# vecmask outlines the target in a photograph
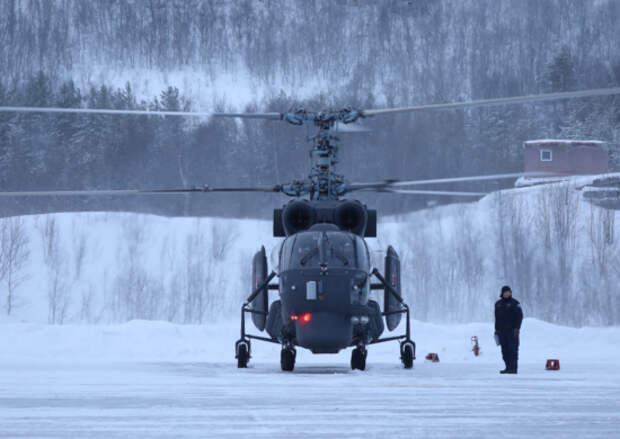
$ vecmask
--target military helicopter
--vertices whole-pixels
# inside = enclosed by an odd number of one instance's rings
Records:
[[[398,341],[401,362],[406,369],[412,369],[416,346],[411,338],[410,309],[402,297],[399,253],[391,246],[387,248],[383,272],[371,267],[370,254],[365,238],[377,237],[377,212],[354,199],[342,197],[352,192],[367,191],[420,195],[480,197],[486,193],[476,192],[424,190],[412,188],[429,184],[491,180],[535,175],[520,173],[405,181],[391,180],[358,183],[350,182],[337,172],[339,132],[360,129],[354,124],[363,118],[394,113],[468,108],[620,94],[620,87],[611,88],[386,109],[362,110],[350,108],[313,112],[298,108],[282,113],[220,113],[70,108],[0,107],[0,111],[11,112],[77,113],[246,118],[284,121],[294,125],[312,124],[318,129],[317,134],[309,139],[313,144],[310,154],[311,168],[307,178],[273,186],[239,187],[222,187],[200,186],[176,189],[145,189],[0,192],[0,196],[179,194],[221,192],[264,192],[281,193],[295,198],[273,212],[273,236],[285,238],[279,247],[278,271],[268,271],[265,247],[261,248],[253,257],[251,293],[241,308],[240,339],[234,344],[238,368],[247,368],[251,355],[251,340],[281,344],[281,367],[285,372],[294,370],[297,346],[317,353],[335,353],[352,346],[351,369],[366,369],[367,346],[383,342]],[[247,313],[258,331],[266,331],[269,337],[250,334],[245,330]],[[405,314],[404,334],[382,337],[384,330],[394,331]],[[369,297],[371,290],[383,290],[383,307]],[[270,303],[269,294],[273,290],[279,291],[279,299]],[[279,283],[271,283],[278,276]]]

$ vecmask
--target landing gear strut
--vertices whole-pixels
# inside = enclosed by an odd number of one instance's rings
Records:
[[[235,357],[237,361],[238,368],[247,368],[251,355],[251,339],[264,341],[279,344],[280,342],[274,339],[259,336],[246,333],[245,326],[245,314],[268,316],[268,312],[266,311],[253,309],[250,304],[256,297],[260,293],[266,288],[277,289],[277,286],[273,288],[268,283],[276,276],[276,272],[271,272],[269,276],[259,285],[255,289],[251,295],[241,307],[241,318],[240,339],[235,344]]]
[[[400,340],[400,359],[405,369],[411,369],[413,366],[413,361],[415,358],[416,344],[411,340],[410,321],[410,312],[408,306],[390,283],[386,281],[376,268],[371,273],[379,280],[380,284],[376,284],[371,285],[371,289],[385,289],[387,293],[391,294],[401,305],[402,308],[398,310],[388,311],[381,313],[385,316],[402,313],[405,314],[406,320],[405,334],[397,336],[388,337],[372,341],[370,344],[378,343],[396,340]],[[353,357],[352,359],[352,367],[353,365]]]

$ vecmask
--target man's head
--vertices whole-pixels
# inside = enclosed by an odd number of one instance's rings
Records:
[[[507,299],[511,298],[512,294],[511,288],[507,285],[502,287],[500,297]]]

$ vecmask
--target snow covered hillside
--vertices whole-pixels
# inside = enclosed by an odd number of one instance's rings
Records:
[[[271,236],[271,224],[263,221],[186,218],[172,218],[124,213],[79,213],[19,217],[2,220],[6,230],[19,226],[26,238],[24,248],[27,253],[23,265],[15,277],[22,281],[15,285],[12,317],[30,321],[56,323],[81,322],[98,323],[136,319],[160,319],[184,323],[200,323],[215,316],[230,315],[249,294],[250,263],[253,252],[259,249],[262,241],[270,250],[276,242]],[[6,281],[2,291],[7,294]]]
[[[587,80],[605,82],[617,67],[617,10],[613,1],[605,0],[566,8],[560,0],[528,5],[452,0],[441,4],[430,2],[327,1],[293,2],[274,0],[255,2],[151,1],[146,5],[139,2],[100,2],[24,0],[4,3],[0,21],[0,74],[12,80],[40,70],[62,77],[72,77],[82,89],[111,81],[122,87],[129,80],[141,96],[149,98],[169,85],[180,87],[204,110],[222,103],[236,108],[282,92],[300,98],[322,94],[328,96],[373,94],[382,101],[397,103],[412,97],[426,99],[441,96],[451,99],[483,93],[489,87],[513,88],[515,79],[531,90],[540,85],[547,61],[563,47],[571,47],[572,53],[588,70],[575,69]]]
[[[618,241],[619,212],[601,209],[583,201],[571,182],[496,192],[475,203],[437,207],[394,218],[384,218],[379,225],[379,238],[369,240],[376,266],[381,267],[386,246],[391,243],[402,256],[404,290],[416,319],[437,322],[491,321],[493,304],[503,283],[512,285],[516,298],[521,300],[526,316],[570,326],[593,325],[616,325],[620,323],[620,245]],[[59,323],[102,323],[123,322],[134,319],[162,320],[180,323],[206,323],[216,318],[236,316],[244,297],[249,295],[250,260],[262,243],[270,255],[270,269],[275,267],[278,239],[272,238],[270,221],[156,217],[146,215],[110,213],[71,213],[8,218],[0,220],[0,231],[6,249],[13,242],[10,270],[0,270],[3,311],[2,320]],[[7,317],[9,298],[12,312]],[[4,268],[9,260],[3,256]]]
[[[496,192],[475,203],[445,206],[421,211],[403,217],[383,226],[380,243],[397,242],[405,263],[404,280],[410,293],[417,318],[433,321],[484,321],[491,317],[492,304],[499,296],[499,287],[504,284],[511,285],[517,299],[521,301],[526,315],[561,324],[576,325],[604,325],[620,323],[620,245],[618,238],[620,212],[593,206],[582,199],[580,178],[565,182]]]

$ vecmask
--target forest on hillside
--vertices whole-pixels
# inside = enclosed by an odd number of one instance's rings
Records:
[[[584,2],[563,0],[510,2],[482,1],[283,1],[152,1],[4,0],[0,16],[0,105],[131,109],[269,111],[285,111],[293,107],[315,109],[344,107],[372,108],[585,89],[620,85],[620,3],[613,1]],[[192,187],[196,185],[259,185],[279,183],[306,176],[308,168],[306,137],[313,131],[270,121],[244,121],[143,116],[59,115],[0,113],[0,185],[4,190]],[[523,170],[523,141],[538,138],[587,138],[608,141],[612,154],[611,169],[620,169],[620,97],[604,97],[550,103],[376,117],[362,121],[370,133],[342,134],[340,171],[353,181],[469,175]],[[3,215],[61,210],[128,210],[180,215],[268,216],[272,207],[285,201],[281,196],[193,196],[123,199],[13,199],[0,201]],[[364,196],[360,199],[388,214],[426,207],[428,197]],[[475,190],[492,190],[511,185],[511,181],[476,185]]]

